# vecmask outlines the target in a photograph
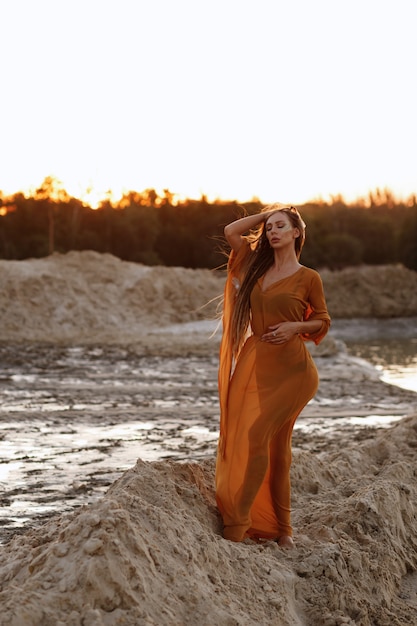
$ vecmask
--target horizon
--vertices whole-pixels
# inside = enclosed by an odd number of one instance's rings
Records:
[[[203,193],[198,197],[194,197],[177,193],[166,187],[155,189],[148,186],[143,189],[123,189],[119,195],[114,194],[110,189],[100,196],[95,195],[93,190],[88,190],[83,194],[77,195],[70,192],[60,180],[52,176],[46,176],[38,185],[25,189],[20,189],[7,193],[0,187],[0,200],[10,199],[17,195],[21,194],[26,198],[35,198],[37,194],[45,183],[49,188],[46,193],[48,197],[56,201],[61,193],[72,199],[80,200],[87,208],[96,209],[103,203],[107,201],[111,204],[116,206],[130,193],[142,195],[151,190],[155,192],[158,199],[163,199],[168,193],[173,206],[190,201],[198,202],[204,199],[210,204],[234,203],[245,204],[256,202],[263,205],[271,204],[275,201],[266,202],[256,195],[251,198],[244,199],[240,198],[224,198],[216,196],[211,197]],[[406,196],[400,196],[396,194],[389,188],[376,188],[368,190],[366,194],[347,198],[341,193],[337,193],[326,198],[322,197],[310,198],[298,203],[292,203],[300,206],[311,204],[333,204],[337,202],[342,202],[347,206],[353,206],[360,205],[369,206],[370,202],[380,198],[382,203],[387,200],[391,200],[396,204],[403,204],[410,205],[411,202],[416,203],[417,192],[413,191]]]

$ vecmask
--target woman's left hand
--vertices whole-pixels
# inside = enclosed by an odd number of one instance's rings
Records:
[[[262,334],[261,340],[266,342],[280,345],[285,343],[291,339],[294,335],[298,333],[298,326],[297,322],[281,322],[281,323],[268,327],[268,331],[263,335]]]

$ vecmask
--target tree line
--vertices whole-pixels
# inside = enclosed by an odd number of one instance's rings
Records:
[[[44,257],[54,252],[64,253],[73,250],[90,250],[112,254],[123,260],[152,265],[180,266],[192,268],[217,268],[225,263],[223,229],[227,223],[244,215],[258,212],[263,205],[256,199],[242,204],[235,201],[221,201],[209,202],[203,195],[199,200],[187,199],[179,201],[166,189],[162,195],[151,189],[140,192],[130,191],[115,203],[109,199],[102,200],[96,209],[71,196],[52,178],[46,178],[40,187],[29,196],[19,192],[11,196],[0,195],[0,258],[17,260]],[[397,201],[389,191],[376,190],[366,198],[347,204],[340,195],[329,202],[320,201],[310,202],[298,207],[307,225],[305,246],[302,255],[303,264],[316,268],[340,269],[344,267],[362,264],[400,264],[417,271],[417,199],[415,195],[404,201]]]

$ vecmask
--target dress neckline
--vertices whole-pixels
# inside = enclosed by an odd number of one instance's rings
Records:
[[[258,279],[258,283],[262,294],[263,293],[264,293],[279,283],[290,278],[291,278],[297,274],[303,267],[305,266],[301,265],[300,266],[296,271],[289,275],[279,279],[275,281],[269,285],[264,290],[263,287],[263,279],[264,281],[265,274]]]

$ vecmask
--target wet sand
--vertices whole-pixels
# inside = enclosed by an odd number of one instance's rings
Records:
[[[0,407],[0,542],[6,541],[15,534],[37,526],[50,517],[97,500],[122,472],[132,467],[138,458],[150,461],[168,459],[195,461],[215,457],[218,433],[217,344],[204,323],[194,325],[194,339],[204,337],[210,348],[205,357],[199,354],[200,339],[193,356],[189,332],[187,356],[144,355],[141,346],[59,346],[48,344],[3,344],[0,348],[1,375],[0,388],[3,400]],[[314,451],[329,450],[343,438],[350,437],[359,440],[373,436],[373,427],[382,428],[411,413],[416,405],[416,394],[381,382],[377,371],[364,361],[350,358],[343,344],[328,341],[327,355],[316,357],[321,379],[319,391],[300,416],[294,432],[294,448]],[[159,342],[166,344],[168,335],[159,335]],[[174,327],[175,337],[182,337],[179,328]],[[342,326],[346,337],[347,324]]]

